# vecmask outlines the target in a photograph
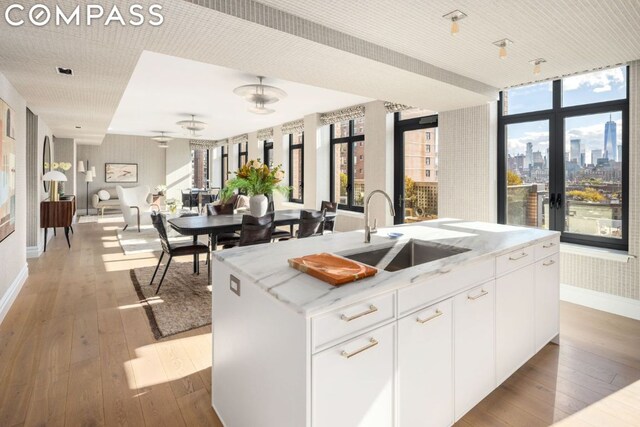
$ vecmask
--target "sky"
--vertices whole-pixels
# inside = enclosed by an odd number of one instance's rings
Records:
[[[626,94],[626,67],[621,67],[592,73],[569,77],[563,79],[563,106],[576,105],[624,98]],[[586,154],[587,162],[591,159],[590,154],[591,150],[602,150],[604,146],[604,130],[605,124],[609,119],[609,113],[585,116],[578,116],[567,118],[565,122],[565,151],[569,151],[569,139],[576,138],[581,139],[581,148]],[[509,125],[507,129],[508,153],[512,155],[526,153],[526,142],[534,142],[534,151],[542,151],[544,156],[549,145],[548,138],[548,121],[526,123]],[[509,113],[513,114],[518,113],[543,110],[551,108],[552,90],[551,81],[509,90]],[[611,119],[617,123],[617,145],[621,145],[622,123],[621,111],[612,113]]]

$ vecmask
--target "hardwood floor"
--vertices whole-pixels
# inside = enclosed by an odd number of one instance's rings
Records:
[[[131,426],[222,426],[210,405],[211,383],[211,327],[205,327],[159,341],[154,339],[129,277],[129,268],[156,264],[156,258],[149,254],[123,256],[113,231],[118,223],[76,225],[71,250],[67,249],[65,240],[59,236],[50,243],[46,254],[29,263],[30,276],[0,328],[0,426],[126,425]],[[638,426],[640,420],[640,322],[569,304],[563,302],[561,310],[561,346],[548,345],[459,422],[459,426],[528,426],[549,425]]]

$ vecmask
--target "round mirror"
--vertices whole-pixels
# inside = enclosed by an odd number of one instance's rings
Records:
[[[44,139],[43,150],[43,157],[42,172],[43,176],[51,170],[51,150],[49,138],[47,135]],[[45,192],[48,192],[51,184],[47,181],[43,181],[44,189]]]

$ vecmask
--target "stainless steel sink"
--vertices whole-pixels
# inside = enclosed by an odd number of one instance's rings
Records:
[[[383,259],[388,254],[393,250],[396,254],[383,269],[391,272],[449,257],[469,251],[471,249],[415,239],[411,239],[403,244],[398,252],[398,245],[390,247],[360,252],[343,256],[347,258],[373,266],[377,266]]]

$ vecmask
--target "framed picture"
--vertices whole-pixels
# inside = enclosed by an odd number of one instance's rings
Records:
[[[4,101],[0,100],[0,242],[2,241],[15,231],[15,223],[16,217],[15,213],[16,205],[15,195],[16,171],[16,143],[14,139],[15,133],[15,113]]]
[[[138,163],[105,163],[105,182],[110,183],[138,183]]]

